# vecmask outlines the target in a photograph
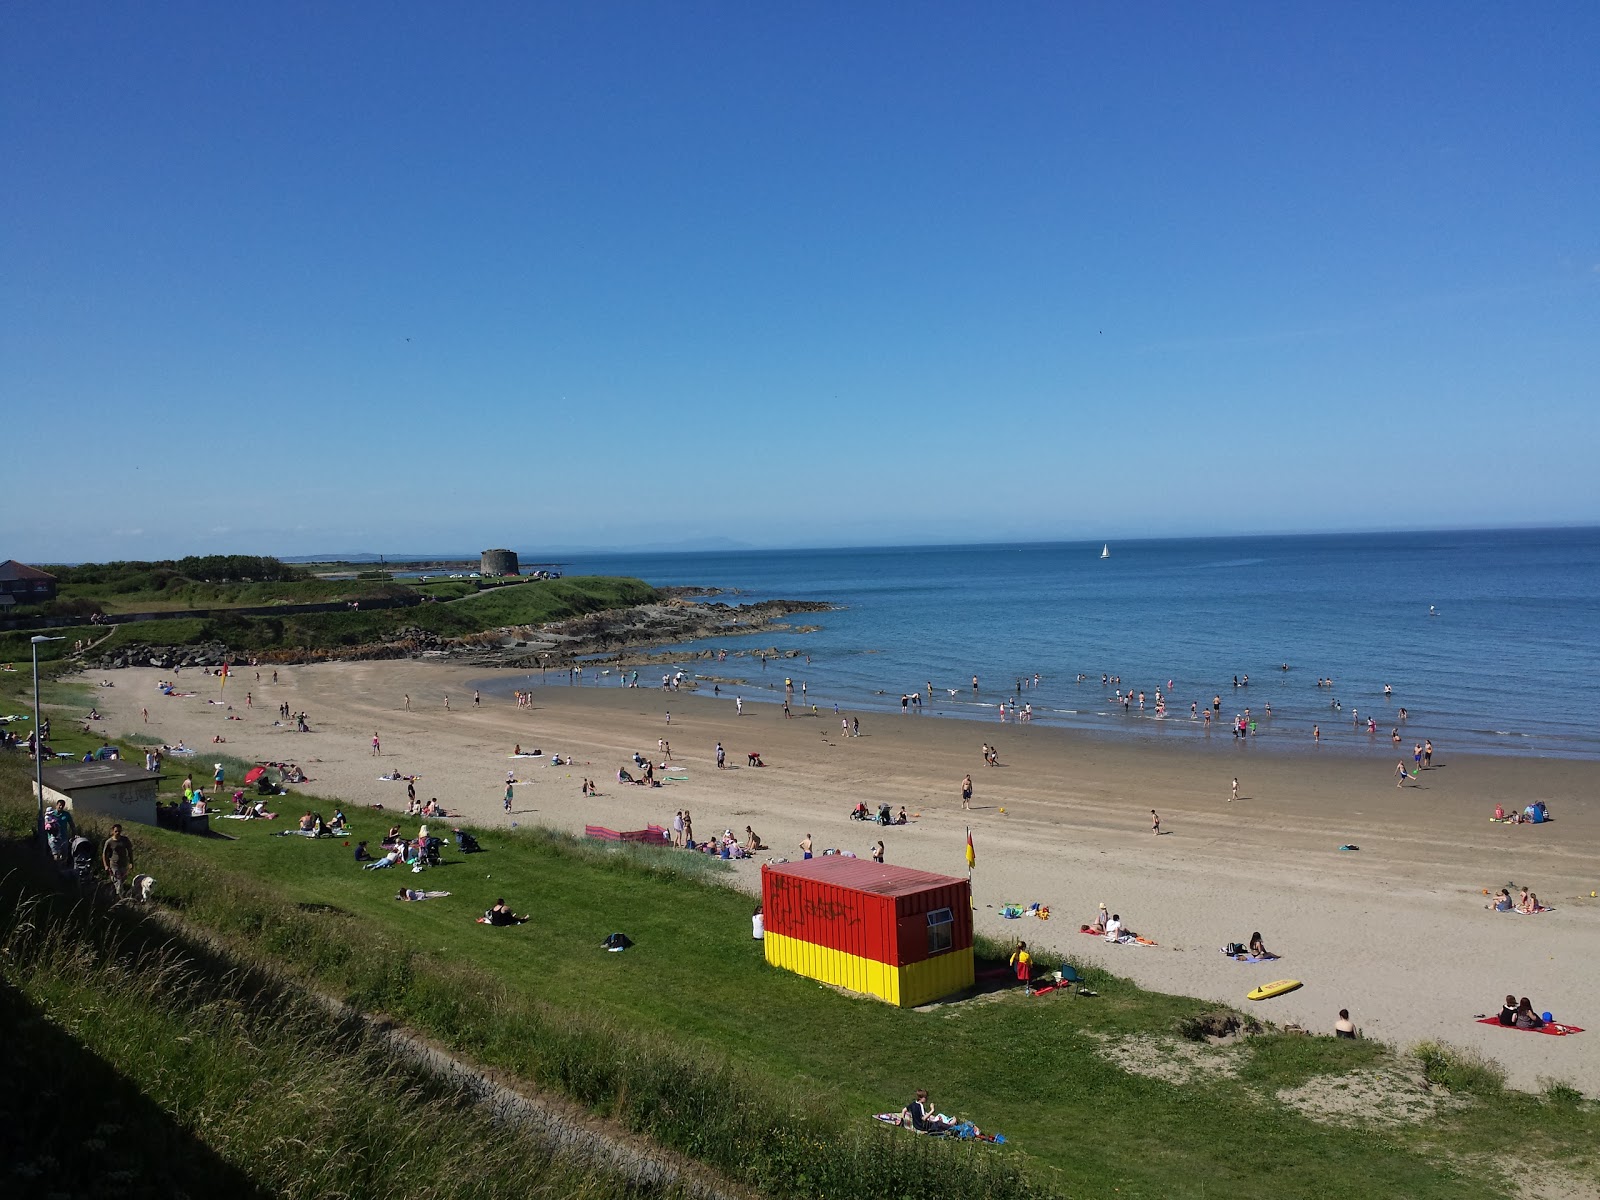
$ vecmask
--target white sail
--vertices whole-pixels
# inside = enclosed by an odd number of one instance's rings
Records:
[[[1104,544],[1102,552],[1100,556],[1101,559],[1105,559],[1109,558],[1109,544]]]

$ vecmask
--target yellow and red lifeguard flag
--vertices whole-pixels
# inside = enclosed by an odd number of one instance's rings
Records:
[[[229,665],[225,662],[221,668],[220,672],[221,680],[219,691],[224,690],[229,673]]]
[[[965,855],[967,864],[970,870],[975,866],[975,852],[970,827],[968,827],[966,840]]]

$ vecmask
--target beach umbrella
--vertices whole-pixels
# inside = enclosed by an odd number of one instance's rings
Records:
[[[250,769],[244,777],[243,781],[246,785],[255,783],[259,779],[267,772],[265,766],[257,766]]]

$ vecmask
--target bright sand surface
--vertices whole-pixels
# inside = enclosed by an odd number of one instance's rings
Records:
[[[536,823],[580,833],[585,822],[634,830],[688,808],[699,839],[752,825],[772,850],[735,865],[739,884],[757,891],[761,860],[798,856],[801,836],[865,856],[881,836],[890,862],[960,876],[968,823],[976,845],[975,900],[980,932],[1060,949],[1154,989],[1204,997],[1326,1033],[1343,1006],[1365,1034],[1404,1048],[1426,1038],[1477,1048],[1504,1064],[1517,1087],[1555,1078],[1600,1094],[1600,902],[1588,895],[1600,886],[1600,763],[1456,756],[1443,744],[1417,785],[1396,788],[1392,759],[1256,752],[1221,736],[1210,748],[1088,736],[1058,729],[874,713],[863,716],[860,738],[844,739],[832,708],[786,721],[776,704],[747,702],[737,719],[733,699],[603,685],[540,687],[530,708],[488,696],[477,710],[463,681],[489,672],[413,660],[279,667],[279,686],[239,668],[225,691],[241,722],[213,704],[219,681],[190,670],[177,680],[201,695],[179,700],[156,693],[157,669],[120,670],[95,698],[110,731],[188,743],[196,779],[209,779],[213,734],[235,758],[298,762],[311,778],[307,790],[343,800],[359,834],[379,836],[393,818],[363,818],[359,806],[379,802],[403,816],[405,785],[376,779],[392,770],[422,775],[417,790],[473,824]],[[1476,1025],[1509,991],[1590,1032],[1564,1039]],[[678,780],[655,789],[616,784],[616,770],[668,738]],[[1159,948],[1112,945],[1077,932],[1101,900]],[[1483,889],[1527,884],[1555,911],[1533,917],[1488,913]],[[1250,966],[1223,957],[1218,947],[1259,930],[1282,961]],[[1505,826],[1487,820],[1498,800],[1510,808],[1544,798],[1556,818],[1547,825]],[[856,801],[907,807],[911,824],[883,829],[847,819]],[[1280,978],[1302,979],[1303,989],[1256,1005],[1245,1000],[1252,986]],[[997,913],[1004,902],[1048,904],[1052,919],[1003,920]],[[274,725],[276,704],[308,712],[311,734]],[[976,788],[971,812],[962,811],[958,783],[970,771]],[[501,811],[507,770],[519,778],[511,817]],[[513,744],[543,749],[544,760],[508,760]],[[982,742],[998,745],[1002,767],[984,766]],[[713,747],[721,740],[730,770],[715,770]],[[573,767],[548,767],[553,752],[577,757]],[[584,775],[598,781],[598,798],[579,794]],[[747,751],[760,750],[766,769],[745,766]],[[295,818],[303,809],[284,797],[279,813]],[[627,929],[625,894],[611,923]],[[1162,835],[1152,835],[1150,808],[1160,811]]]

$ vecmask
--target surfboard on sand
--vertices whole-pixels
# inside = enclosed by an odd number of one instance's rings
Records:
[[[1252,990],[1247,994],[1247,998],[1253,1001],[1257,1001],[1278,996],[1298,989],[1303,986],[1301,981],[1289,979],[1285,979],[1264,984]]]

